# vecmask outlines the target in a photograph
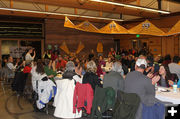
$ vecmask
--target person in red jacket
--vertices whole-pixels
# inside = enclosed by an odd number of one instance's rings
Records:
[[[64,70],[66,66],[67,60],[66,62],[60,54],[58,57],[58,61],[56,67],[57,70]]]

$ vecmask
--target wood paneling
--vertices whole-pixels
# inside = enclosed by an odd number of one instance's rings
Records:
[[[130,9],[130,8],[118,6],[107,4],[100,3],[89,1],[83,3],[83,2],[81,3],[76,0],[17,0],[19,1],[35,3],[44,4],[54,5],[64,7],[76,8],[90,10],[100,11],[114,13],[121,14],[121,13],[123,14],[135,16],[139,16],[147,18],[158,17],[159,15],[160,14],[146,11],[141,12],[141,10]]]
[[[57,44],[59,46],[61,45],[63,41],[65,41],[70,51],[71,52],[75,52],[77,49],[78,45],[80,41],[85,45],[85,48],[80,53],[81,55],[86,54],[90,54],[88,53],[92,50],[90,49],[94,49],[95,52],[96,50],[97,44],[100,40],[103,44],[104,48],[104,55],[105,53],[107,57],[107,53],[112,46],[113,48],[114,43],[113,39],[113,35],[106,35],[94,33],[90,33],[81,31],[75,29],[67,28],[62,25],[64,25],[64,21],[62,20],[56,20],[48,19],[45,21],[46,31],[46,47],[48,43],[53,45]],[[61,49],[61,53],[64,54],[66,54],[62,51]],[[97,26],[99,25],[97,24],[96,24]]]

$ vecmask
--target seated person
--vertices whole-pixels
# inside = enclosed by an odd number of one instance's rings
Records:
[[[179,57],[178,56],[174,56],[173,58],[173,62],[169,64],[168,64],[170,72],[174,74],[178,74],[177,75],[180,80],[180,66],[178,65],[179,59]]]
[[[158,82],[159,85],[163,87],[169,87],[173,85],[176,79],[178,82],[178,78],[176,74],[171,74],[168,66],[166,65],[161,65],[159,71],[160,76],[160,80]]]
[[[55,60],[53,63],[52,60],[48,59],[45,59],[45,64],[44,69],[47,76],[53,81],[54,81],[54,78],[57,74],[55,70]]]
[[[58,57],[58,60],[56,66],[57,71],[58,70],[62,70],[63,71],[65,69],[67,61],[66,62],[60,54]]]
[[[110,87],[111,87],[117,92],[119,90],[123,91],[124,89],[124,80],[121,74],[121,73],[123,70],[122,71],[122,66],[120,62],[115,62],[112,66],[112,70],[108,73],[104,75],[103,84],[103,88]]]
[[[147,63],[145,59],[140,59],[140,58],[136,61],[135,70],[136,71],[129,72],[126,77],[125,79],[124,88],[124,92],[129,93],[133,93],[137,94],[140,98],[141,99],[141,103],[151,106],[159,102],[159,100],[155,98],[155,86],[152,84],[154,84],[151,80],[150,78],[149,78],[145,75],[143,73],[147,66]],[[136,118],[141,118],[142,113],[142,105],[140,105],[138,111],[136,115]],[[159,80],[160,78],[159,76],[155,76],[151,79],[154,80]]]
[[[85,75],[83,77],[83,84],[89,83],[95,92],[95,88],[97,84],[99,86],[102,87],[102,85],[100,82],[100,78],[99,80],[98,75],[96,75],[97,68],[95,62],[91,60],[89,63],[88,61],[87,68]]]
[[[112,68],[113,63],[111,57],[109,57],[107,62],[106,63],[106,67],[110,69]]]

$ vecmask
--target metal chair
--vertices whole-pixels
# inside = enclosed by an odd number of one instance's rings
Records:
[[[5,94],[6,93],[5,90],[5,84],[6,86],[10,86],[12,81],[10,80],[14,78],[14,75],[12,75],[12,72],[9,72],[9,69],[5,67],[3,67],[0,71],[0,77],[1,81],[0,79],[2,90],[3,88],[3,93]],[[10,88],[11,87],[9,87],[9,88]]]

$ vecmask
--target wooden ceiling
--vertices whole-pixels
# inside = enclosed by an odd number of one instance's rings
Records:
[[[162,15],[154,12],[152,12],[135,9],[124,7],[107,4],[94,2],[87,0],[0,0],[0,8],[3,1],[5,1],[7,2],[5,3],[10,5],[6,5],[6,7],[18,9],[28,9],[27,4],[32,5],[36,4],[37,5],[42,8],[40,8],[39,11],[54,12],[61,13],[61,11],[56,10],[52,11],[51,7],[56,8],[62,8],[71,9],[72,14],[80,14],[80,10],[90,11],[92,13],[88,16],[95,16],[94,12],[95,13],[98,13],[98,16],[101,17],[108,17],[110,16],[104,14],[115,15],[117,19],[119,19],[121,14],[124,16],[128,16],[132,17],[132,20],[135,20],[137,18],[145,19],[152,18],[157,18],[161,16]],[[45,18],[64,19],[64,16],[54,15],[48,15],[37,13],[30,13],[14,11],[0,10],[0,15],[20,16],[30,17]],[[132,3],[137,5],[141,1],[143,6],[146,6],[143,1],[147,1],[146,0],[108,0],[111,1],[123,3],[132,4]],[[88,20],[96,22],[107,22],[107,20],[88,19]],[[77,18],[69,17],[73,20],[85,20],[85,18]],[[38,11],[38,9],[34,8],[33,9],[29,9],[31,10]],[[18,7],[16,4],[18,4],[21,3]],[[146,3],[147,5],[150,1]],[[152,8],[156,8],[158,7],[154,7]],[[156,0],[154,1],[158,2]]]
[[[136,16],[138,16],[146,18],[158,17],[159,15],[160,14],[145,11],[132,9],[118,6],[106,4],[94,2],[86,0],[14,0],[16,1],[20,1],[34,3],[50,5],[54,5],[62,7],[76,8],[81,9],[91,10],[98,11],[113,13],[120,14]],[[137,1],[135,0],[115,0],[113,1],[124,2],[128,2]],[[82,2],[83,1],[85,2]]]

